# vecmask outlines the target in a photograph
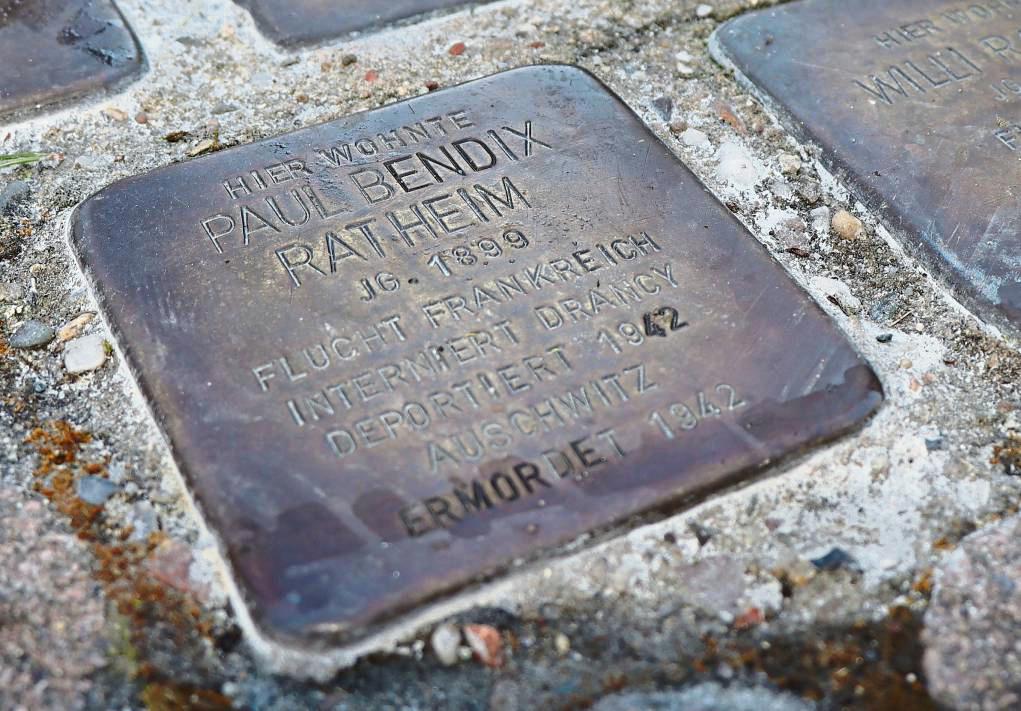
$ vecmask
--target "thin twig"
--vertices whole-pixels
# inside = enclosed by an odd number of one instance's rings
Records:
[[[913,310],[909,310],[893,322],[890,326],[892,327],[896,326],[913,314]]]

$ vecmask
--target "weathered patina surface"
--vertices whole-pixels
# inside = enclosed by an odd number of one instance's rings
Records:
[[[278,640],[327,644],[357,639],[415,606],[634,513],[677,505],[748,477],[778,459],[847,430],[870,414],[883,399],[879,381],[839,331],[732,216],[616,96],[579,68],[551,65],[513,70],[432,94],[162,169],[109,186],[78,207],[72,242],[130,362],[210,523],[219,532],[255,617]]]
[[[0,116],[111,87],[138,72],[142,66],[142,53],[135,39],[116,7],[107,0],[0,0]]]
[[[962,3],[950,0],[861,1],[808,0],[738,18],[716,33],[722,50],[749,80],[769,94],[794,130],[823,147],[822,159],[833,169],[847,176],[861,198],[879,211],[910,248],[918,248],[964,298],[988,320],[1017,332],[1021,329],[1021,69],[1021,0]]]

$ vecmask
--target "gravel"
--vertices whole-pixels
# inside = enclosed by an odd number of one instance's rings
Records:
[[[851,636],[857,624],[883,618],[894,604],[926,606],[926,571],[939,565],[964,535],[1017,506],[1021,479],[991,464],[1004,424],[1021,406],[1021,358],[1016,349],[977,323],[817,164],[818,153],[775,126],[765,107],[708,57],[709,32],[753,3],[721,0],[696,21],[691,3],[537,0],[493,5],[294,52],[279,52],[259,36],[245,10],[228,0],[181,13],[181,3],[118,0],[139,35],[150,62],[146,77],[115,94],[2,128],[3,151],[45,150],[55,157],[3,177],[25,181],[32,193],[19,202],[17,215],[0,215],[0,316],[7,336],[12,325],[28,320],[65,325],[83,312],[99,312],[66,245],[65,226],[75,203],[118,179],[183,160],[194,144],[207,138],[207,122],[221,103],[238,110],[217,115],[222,145],[244,144],[515,66],[537,62],[576,62],[594,72],[644,117],[658,137],[750,228],[754,238],[827,310],[882,378],[888,401],[871,423],[839,440],[772,466],[771,477],[699,503],[631,520],[625,528],[577,540],[563,555],[499,579],[457,602],[511,611],[527,628],[494,622],[505,640],[506,664],[496,673],[474,658],[446,668],[431,651],[429,632],[411,630],[398,648],[381,650],[321,687],[269,673],[258,665],[227,602],[214,540],[205,534],[182,492],[168,446],[122,364],[109,361],[101,336],[82,335],[31,353],[13,349],[0,357],[0,484],[33,502],[34,450],[25,443],[34,427],[63,419],[92,434],[90,460],[123,466],[122,494],[110,498],[102,510],[110,525],[164,535],[193,549],[187,579],[209,580],[209,599],[202,602],[202,618],[212,622],[206,633],[160,627],[134,630],[132,651],[106,643],[102,604],[64,598],[94,589],[95,568],[60,515],[14,508],[17,514],[0,528],[0,607],[13,599],[33,632],[25,643],[6,641],[0,668],[18,676],[0,704],[70,708],[98,686],[121,701],[98,708],[141,708],[127,660],[133,654],[163,679],[181,679],[182,659],[213,659],[188,675],[189,682],[226,694],[241,708],[484,708],[489,699],[526,701],[526,708],[593,704],[622,685],[676,687],[715,678],[715,666],[700,671],[670,667],[682,654],[692,656],[705,639],[723,640],[767,629],[773,642],[824,629]],[[945,699],[950,688],[966,689],[968,658],[952,658],[932,633],[928,684]],[[809,256],[789,252],[770,232],[767,215],[796,215],[810,228]],[[92,338],[93,377],[66,377],[65,352],[80,338]],[[834,546],[853,552],[862,573],[820,572],[809,562]],[[861,219],[869,238],[841,240],[830,227],[831,216],[844,209]],[[167,580],[182,580],[187,558],[179,548],[163,548],[156,566]],[[839,281],[861,303],[853,317],[830,303],[826,280]],[[829,689],[841,666],[793,667]],[[967,640],[964,623],[950,616],[942,632]],[[145,121],[111,121],[102,112],[109,105]],[[780,153],[799,156],[799,172],[781,173]],[[762,679],[737,678],[727,686],[764,691]],[[668,125],[653,107],[654,98],[672,98]],[[975,681],[999,668],[999,685],[1008,684],[1005,668],[992,663]],[[728,620],[765,620],[741,633]],[[470,49],[458,59],[447,50],[456,40]],[[27,633],[0,625],[0,640]],[[694,76],[677,75],[678,52]],[[163,136],[185,131],[188,140],[168,143]],[[570,638],[570,650],[562,657],[558,633]],[[925,442],[939,435],[946,445],[930,451]],[[99,316],[86,328],[108,333]],[[12,578],[18,565],[28,566],[24,580]],[[892,333],[892,341],[879,344],[876,335]]]

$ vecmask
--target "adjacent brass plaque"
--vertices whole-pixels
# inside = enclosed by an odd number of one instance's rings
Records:
[[[18,111],[110,87],[139,71],[142,66],[141,50],[116,7],[107,0],[0,0],[0,115]]]
[[[840,0],[807,0],[738,18],[717,31],[718,46],[747,78],[773,97],[793,130],[818,143],[829,166],[847,177],[862,200],[881,212],[892,230],[921,252],[986,319],[1018,332],[1021,323],[1021,0],[983,0],[971,3],[954,0],[863,0],[851,3]]]
[[[234,0],[250,11],[261,32],[274,42],[284,46],[294,46],[312,44],[343,36],[353,32],[379,27],[387,23],[401,20],[437,10],[461,7],[470,4],[472,0],[390,0],[383,2],[375,0]]]
[[[769,463],[855,426],[878,406],[883,396],[877,378],[824,314],[631,111],[592,76],[573,66],[543,66],[518,69],[308,129],[171,166],[109,186],[78,207],[72,242],[201,506],[221,537],[257,621],[278,640],[329,644],[359,638],[415,606],[634,513],[681,503],[746,478]]]

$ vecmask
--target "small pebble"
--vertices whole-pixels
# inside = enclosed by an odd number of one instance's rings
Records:
[[[452,56],[458,56],[463,55],[466,49],[466,46],[464,42],[457,42],[448,49],[448,53]]]
[[[148,123],[149,119],[145,112],[139,112],[134,118],[137,123],[143,125]]]
[[[74,162],[74,167],[79,169],[92,170],[102,169],[110,166],[113,162],[113,156],[85,154],[77,157]]]
[[[238,110],[238,108],[231,104],[222,101],[218,103],[211,109],[211,113],[215,115],[221,115],[233,112]]]
[[[810,561],[818,569],[822,571],[833,571],[845,568],[858,568],[857,562],[849,553],[838,547],[834,547],[826,554]]]
[[[667,96],[659,96],[652,101],[652,106],[663,121],[669,121],[673,111],[673,100]]]
[[[876,339],[879,343],[887,343],[891,342],[893,338],[893,334],[889,333],[884,333],[877,336]]]
[[[688,126],[687,122],[682,119],[675,119],[669,123],[669,127],[670,131],[675,134],[680,134],[687,130]]]
[[[125,121],[128,117],[127,113],[120,109],[113,107],[108,107],[103,109],[103,113],[109,118],[114,121],[119,122]]]
[[[60,342],[65,342],[79,336],[87,325],[93,320],[94,314],[90,312],[85,312],[72,319],[58,329],[56,333],[57,340]]]
[[[806,234],[807,227],[802,219],[795,215],[784,220],[774,228],[774,232],[783,250],[804,258],[811,255],[811,245]]]
[[[809,213],[812,220],[813,231],[820,237],[828,237],[831,223],[831,217],[830,208],[823,206],[814,209]]]
[[[459,659],[458,651],[460,646],[461,636],[459,629],[453,624],[441,624],[435,629],[430,637],[430,643],[434,653],[442,664],[450,666],[456,663]]]
[[[711,16],[714,12],[713,6],[706,4],[699,4],[695,10],[696,17],[703,19]]]
[[[811,205],[818,203],[822,196],[820,183],[812,178],[800,181],[797,185],[797,191],[799,196]]]
[[[799,173],[802,167],[801,160],[795,155],[787,153],[784,153],[780,155],[778,160],[781,172],[785,175],[795,175]]]
[[[841,239],[851,240],[860,238],[864,232],[863,224],[859,219],[846,210],[841,210],[833,215],[831,225],[833,230]]]
[[[30,320],[21,324],[16,330],[9,340],[9,344],[12,348],[21,349],[30,349],[42,346],[53,340],[55,334],[51,327],[37,320]]]
[[[79,499],[95,506],[102,506],[112,496],[118,491],[119,487],[114,483],[102,477],[88,475],[80,478],[76,481],[76,493]]]
[[[899,367],[906,370],[911,368],[913,364],[910,359],[904,358],[899,363]]]
[[[352,54],[344,54],[341,59],[341,65],[345,67],[355,64],[358,60],[356,55]]]
[[[681,140],[688,146],[695,148],[708,148],[711,144],[706,134],[698,129],[692,128],[688,128],[680,134]]]
[[[186,154],[190,157],[194,157],[211,152],[217,147],[217,142],[213,139],[207,138],[200,141],[187,151]]]
[[[571,647],[570,640],[564,633],[557,633],[554,642],[557,653],[561,656],[566,656]]]
[[[150,534],[159,530],[159,519],[154,507],[148,501],[137,501],[132,509],[131,516],[132,534],[131,532],[130,540],[138,541],[147,539]]]
[[[64,365],[69,374],[73,375],[96,370],[103,365],[107,357],[107,346],[102,334],[96,333],[74,339],[67,343],[64,356]]]

